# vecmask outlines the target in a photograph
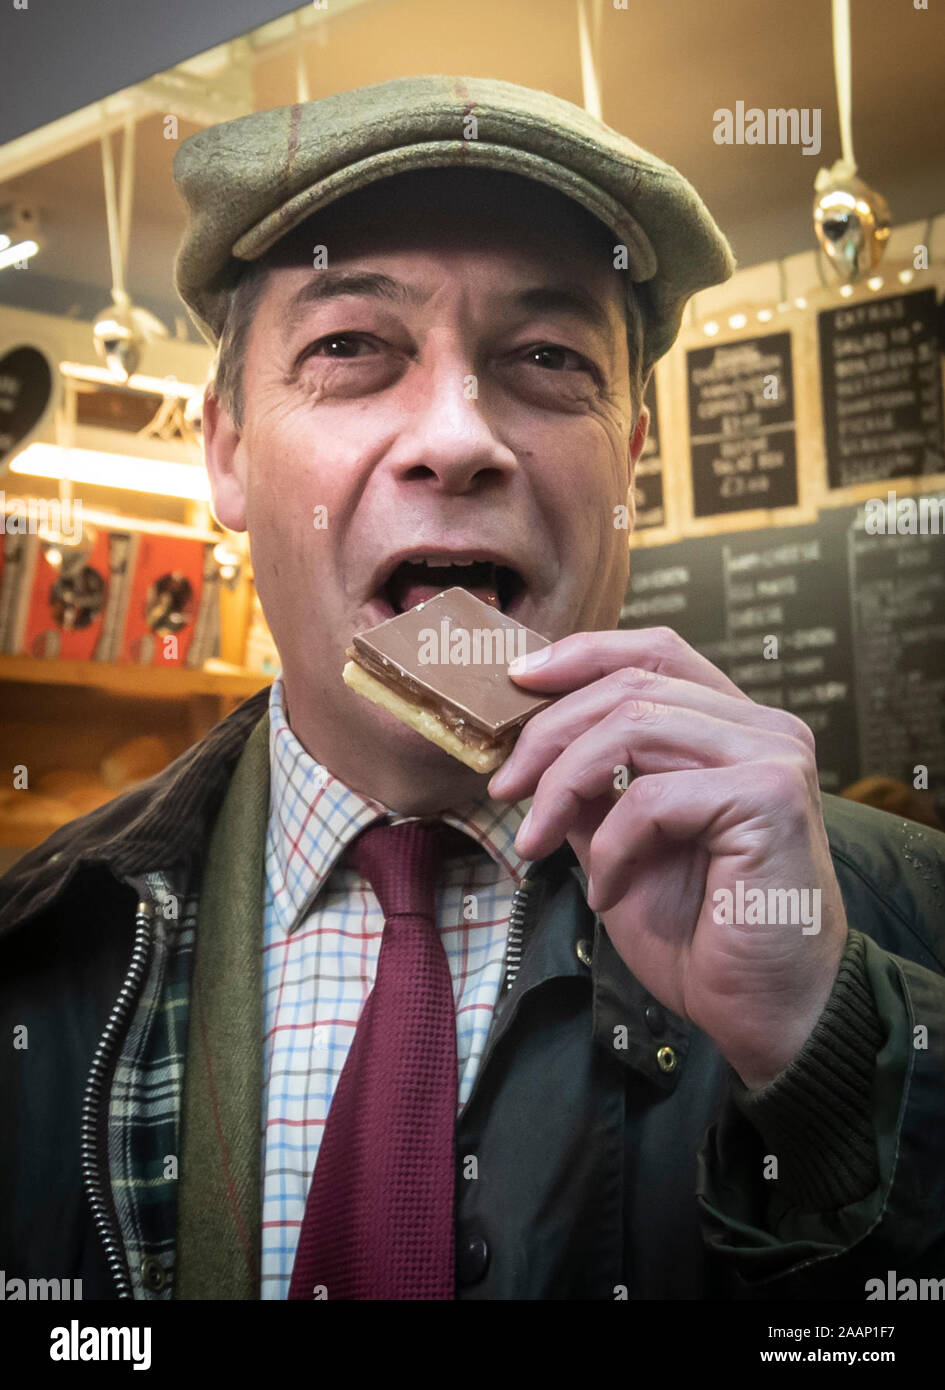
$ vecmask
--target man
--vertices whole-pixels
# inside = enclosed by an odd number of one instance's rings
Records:
[[[813,738],[800,720],[754,703],[670,630],[614,631],[628,575],[627,533],[616,524],[646,435],[645,378],[675,336],[687,296],[732,271],[726,242],[683,177],[567,103],[502,82],[434,77],[407,79],[212,128],[183,145],[174,168],[191,213],[176,272],[180,293],[221,354],[203,422],[216,516],[249,535],[257,584],[284,673],[158,778],[54,836],[7,875],[1,906],[5,1028],[25,1027],[30,1042],[3,1065],[12,1123],[4,1153],[0,1253],[9,1272],[83,1277],[87,1296],[155,1298],[652,1298],[865,1296],[871,1277],[945,1275],[943,1088],[945,837],[818,793]],[[489,781],[347,689],[340,677],[350,636],[459,582],[553,641],[516,679],[528,690],[556,695]],[[392,845],[400,889],[424,854],[427,910],[392,893],[366,843]],[[394,982],[389,964],[426,912],[428,952]],[[452,857],[436,858],[445,842],[430,821],[462,833]]]

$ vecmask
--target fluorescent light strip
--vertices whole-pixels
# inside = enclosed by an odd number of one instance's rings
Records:
[[[62,361],[60,367],[61,374],[69,378],[100,383],[112,386],[120,385],[123,387],[159,395],[174,394],[184,399],[202,395],[204,388],[176,380],[169,376],[164,378],[139,374],[134,374],[126,381],[118,383],[107,367],[100,367],[96,365]]]
[[[166,460],[146,458],[77,448],[71,449],[37,442],[31,444],[10,463],[10,472],[58,480],[66,479],[74,483],[116,488],[162,496],[201,501],[210,501],[209,480],[203,467]]]
[[[38,252],[38,243],[34,240],[24,240],[24,241],[11,245],[0,251],[0,270],[21,261],[27,260]]]

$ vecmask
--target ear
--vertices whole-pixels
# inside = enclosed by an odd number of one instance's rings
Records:
[[[640,413],[629,446],[630,481],[632,485],[636,465],[641,455],[647,437],[650,420],[650,413],[646,405],[641,405]]]
[[[221,524],[231,531],[242,532],[246,530],[246,490],[245,459],[241,444],[241,436],[232,419],[210,387],[204,392],[203,423],[204,454],[211,487],[213,513]]]
[[[633,532],[636,520],[636,503],[634,482],[636,466],[645,444],[651,415],[646,405],[641,405],[640,413],[628,445],[628,480],[627,503],[629,522],[628,531]]]

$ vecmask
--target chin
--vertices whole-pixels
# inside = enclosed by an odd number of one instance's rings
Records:
[[[490,774],[481,774],[464,765],[418,733],[378,709],[375,726],[382,736],[382,746],[375,763],[371,789],[363,792],[395,812],[407,815],[434,815],[479,799],[485,795]]]

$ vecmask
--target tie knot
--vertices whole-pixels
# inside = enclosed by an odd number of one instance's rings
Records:
[[[349,860],[370,883],[387,918],[405,915],[434,917],[437,872],[443,859],[462,850],[472,851],[475,845],[468,837],[439,821],[410,821],[395,825],[381,823],[370,827],[354,841],[348,853]]]

